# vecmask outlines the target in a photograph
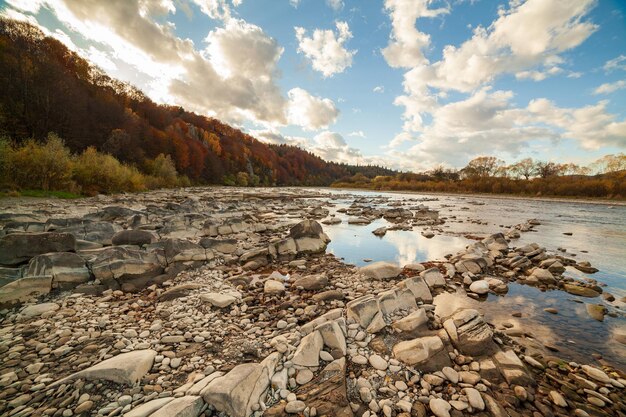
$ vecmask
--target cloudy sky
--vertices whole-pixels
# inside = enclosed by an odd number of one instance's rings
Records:
[[[509,162],[525,157],[587,164],[601,155],[626,151],[626,1],[618,0],[135,0],[0,0],[1,15],[33,22],[114,77],[133,83],[157,102],[177,104],[235,125],[264,141],[299,145],[327,159],[355,163],[376,163],[407,170],[423,170],[439,163],[460,168],[477,155],[495,155]]]

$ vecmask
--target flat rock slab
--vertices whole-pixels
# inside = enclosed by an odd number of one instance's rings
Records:
[[[197,417],[200,413],[204,403],[200,396],[183,396],[168,403],[157,411],[150,415],[150,417]]]
[[[79,379],[94,380],[106,380],[121,384],[132,385],[136,384],[152,367],[154,359],[157,353],[153,350],[139,350],[121,354],[111,358],[91,367],[73,374],[54,383],[54,386],[59,385],[68,381]]]
[[[0,288],[0,307],[13,305],[27,300],[35,296],[47,294],[51,291],[53,276],[34,276],[18,279]]]
[[[366,266],[360,268],[360,272],[364,277],[372,279],[382,280],[387,279],[391,279],[397,277],[402,271],[400,267],[394,264],[387,262],[382,261],[380,262],[376,262]]]
[[[147,417],[151,415],[155,412],[159,410],[174,399],[173,397],[164,398],[156,399],[140,405],[134,408],[129,412],[124,414],[124,417]]]
[[[21,310],[19,314],[20,319],[24,319],[39,316],[47,312],[56,311],[61,307],[55,303],[50,302],[48,303],[44,303],[28,306]]]
[[[73,234],[63,233],[13,233],[0,238],[0,265],[18,265],[26,262],[37,255],[54,252],[71,252],[75,251],[76,239]]]

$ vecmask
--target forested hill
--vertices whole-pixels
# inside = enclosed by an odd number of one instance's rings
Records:
[[[391,171],[377,167],[357,167],[327,162],[313,154],[296,147],[283,145],[268,145],[218,120],[191,113],[180,107],[156,104],[134,87],[111,78],[53,38],[47,37],[38,28],[25,23],[0,18],[0,136],[8,137],[18,143],[28,138],[43,139],[52,131],[61,137],[72,152],[77,153],[92,147],[140,169],[160,154],[171,155],[178,172],[188,177],[193,183],[216,184],[229,184],[235,182],[238,174],[247,176],[249,185],[327,185],[338,179],[360,172],[369,177],[380,174],[389,175]]]

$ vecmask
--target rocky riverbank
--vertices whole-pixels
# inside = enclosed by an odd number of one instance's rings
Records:
[[[592,265],[548,252],[538,244],[515,247],[515,239],[538,224],[533,220],[491,236],[474,236],[475,242],[443,262],[416,263],[401,267],[379,261],[358,269],[325,252],[329,240],[322,228],[339,220],[328,213],[334,202],[325,195],[299,190],[243,190],[202,188],[96,198],[74,201],[4,201],[0,216],[0,415],[13,416],[232,416],[463,416],[626,416],[626,375],[607,364],[578,364],[526,345],[511,330],[494,327],[474,309],[447,310],[434,301],[438,294],[453,293],[479,299],[490,294],[506,294],[511,281],[588,297],[599,297],[603,288],[591,281],[583,283],[563,275],[568,265],[592,274]],[[434,230],[445,221],[425,205],[372,208],[358,201],[345,211],[360,225],[382,217],[395,224],[380,233],[422,225]],[[600,320],[608,312],[605,307],[588,309]]]

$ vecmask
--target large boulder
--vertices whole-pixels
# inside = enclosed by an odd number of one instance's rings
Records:
[[[167,239],[164,246],[165,256],[168,264],[171,264],[175,262],[200,261],[206,261],[213,258],[213,253],[209,249],[208,251],[200,245],[183,239]]]
[[[347,318],[357,323],[363,328],[367,328],[376,315],[380,313],[379,300],[372,295],[366,295],[347,303]]]
[[[300,343],[293,356],[292,361],[295,365],[315,367],[319,365],[319,354],[322,349],[324,342],[322,335],[319,331],[314,331],[301,339]]]
[[[40,254],[55,252],[74,252],[76,245],[76,239],[73,235],[65,233],[57,233],[49,232],[47,233],[16,233],[3,236],[0,240],[0,265],[12,266],[21,264]]]
[[[491,354],[497,350],[497,346],[493,340],[493,331],[483,319],[481,315],[478,311],[471,309],[463,309],[458,311],[445,321],[443,325],[451,340],[453,345],[464,354],[474,356],[479,356]]]
[[[319,237],[323,232],[322,226],[316,221],[312,220],[305,220],[300,222],[291,228],[289,234],[293,239],[299,239],[305,237]]]
[[[450,360],[448,355],[444,348],[443,342],[439,336],[427,336],[397,343],[392,349],[394,357],[405,364],[417,367],[425,371],[438,370],[450,364]]]
[[[493,360],[499,370],[509,385],[520,385],[522,386],[535,385],[535,381],[528,373],[524,365],[513,350],[507,350],[505,351],[499,351],[493,356]]]
[[[74,253],[66,252],[58,252],[39,255],[33,258],[32,257],[24,276],[52,276],[53,280],[53,287],[56,288],[68,289],[73,288],[82,283],[89,281],[90,277],[90,273],[83,258]]]
[[[144,375],[148,373],[152,367],[156,355],[156,351],[148,349],[123,353],[103,361],[89,368],[79,371],[52,384],[52,386],[57,386],[76,379],[97,380],[105,380],[127,385],[132,386],[142,379]]]
[[[307,276],[297,279],[293,282],[292,287],[298,288],[301,287],[305,290],[320,290],[324,288],[329,284],[329,280],[325,274],[320,274],[314,275]]]
[[[47,294],[51,291],[52,285],[52,276],[43,276],[33,277],[35,276],[18,279],[0,288],[0,308],[17,304],[36,296]]]
[[[330,239],[328,237],[323,231],[322,227],[317,221],[311,220],[304,220],[292,227],[289,234],[290,238],[294,239],[297,253],[300,254],[312,254],[324,252]]]
[[[241,364],[236,366],[224,376],[217,378],[210,382],[208,386],[202,390],[201,394],[206,403],[227,414],[231,417],[249,417],[252,413],[253,407],[258,406],[262,394],[266,391],[269,386],[271,376],[274,372],[274,367],[278,357],[273,354],[269,356],[260,364],[252,363]]]
[[[95,277],[108,287],[116,289],[121,288],[126,284],[138,288],[142,288],[149,284],[152,279],[163,274],[163,268],[155,254],[142,251],[129,249],[122,247],[112,247],[100,251],[91,262],[92,271]]]
[[[428,304],[432,303],[433,299],[432,295],[428,286],[422,277],[416,277],[407,278],[399,283],[398,286],[400,288],[406,288],[410,290],[413,294],[416,301],[420,301]]]
[[[230,254],[234,253],[237,249],[237,239],[214,239],[205,237],[200,240],[199,244],[206,249],[208,249],[224,254]]]
[[[154,235],[151,232],[143,230],[123,230],[114,234],[111,239],[113,245],[134,245],[141,246],[153,243],[156,239]]]
[[[388,262],[380,261],[381,262],[376,262],[360,268],[360,272],[365,278],[380,280],[396,278],[402,271],[400,267],[394,264]]]

